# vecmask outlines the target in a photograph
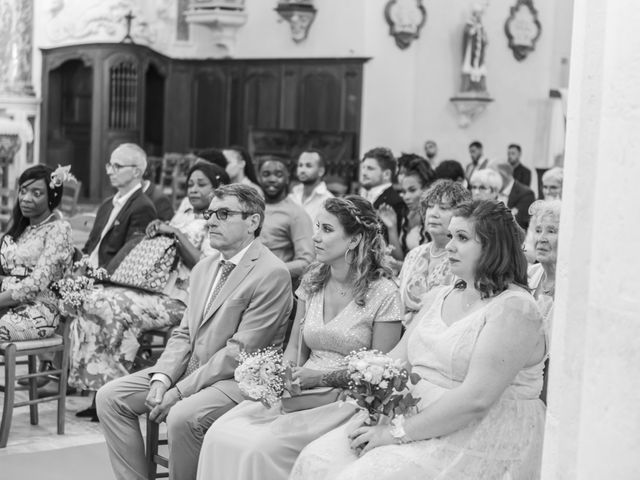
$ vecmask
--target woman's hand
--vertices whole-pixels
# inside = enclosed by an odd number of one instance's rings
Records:
[[[179,232],[178,229],[174,227],[167,223],[160,223],[157,229],[157,234],[162,234],[172,236],[177,236]]]
[[[391,434],[390,429],[388,425],[373,425],[375,426],[362,425],[349,434],[350,446],[360,457],[374,448],[381,446],[395,444],[395,440]]]
[[[147,237],[151,238],[155,237],[158,233],[158,229],[160,225],[162,225],[163,221],[157,219],[152,221],[148,224],[148,225],[145,231]]]
[[[390,231],[392,229],[397,230],[398,220],[395,210],[387,204],[382,204],[378,209],[377,213],[380,219]]]
[[[320,386],[322,386],[322,379],[324,372],[319,371],[310,369],[303,367],[292,367],[292,377],[294,381],[298,380],[301,389],[308,389]]]

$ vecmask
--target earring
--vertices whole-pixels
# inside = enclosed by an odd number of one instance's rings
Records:
[[[344,255],[345,263],[348,263],[346,264],[350,265],[354,262],[354,258],[352,257],[349,261],[348,255],[349,253],[353,251],[353,250],[349,248],[349,249],[346,250]]]

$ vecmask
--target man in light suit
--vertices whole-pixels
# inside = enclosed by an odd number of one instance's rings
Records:
[[[244,399],[233,377],[239,352],[252,351],[271,345],[281,346],[292,307],[292,294],[290,276],[285,264],[263,246],[258,238],[264,218],[265,205],[256,190],[246,185],[232,184],[215,190],[208,214],[210,244],[220,252],[219,256],[206,257],[194,267],[190,281],[190,299],[181,324],[175,331],[155,366],[108,383],[97,392],[97,412],[102,424],[116,478],[120,480],[147,480],[144,446],[139,428],[138,417],[149,411],[151,421],[161,422],[166,418],[169,439],[170,477],[174,480],[195,479],[199,453],[204,435],[213,421]]]

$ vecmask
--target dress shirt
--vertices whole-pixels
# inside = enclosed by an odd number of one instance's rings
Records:
[[[99,266],[99,248],[104,237],[113,225],[117,216],[131,196],[137,191],[141,189],[141,184],[137,184],[135,187],[125,194],[117,192],[112,199],[113,207],[108,220],[103,230],[102,229],[100,240],[95,247],[89,257],[89,263],[96,268]]]
[[[255,240],[254,240],[232,257],[229,260],[225,259],[226,262],[231,263],[237,266],[243,258],[246,253]],[[216,276],[212,285],[206,302],[204,303],[205,307],[209,304],[211,297],[220,279],[223,270],[219,268],[220,262],[219,260],[216,267]],[[150,384],[155,381],[161,381],[168,389],[171,388],[171,379],[166,375],[162,373],[155,373],[150,380]],[[221,255],[220,260],[224,260]]]
[[[367,190],[363,188],[360,191],[360,195],[371,203],[373,204],[382,194],[385,190],[392,186],[391,182],[387,182],[377,186],[375,186]]]
[[[514,184],[514,179],[512,178],[509,183],[505,186],[499,194],[497,199],[501,201],[506,205],[504,206],[508,206],[508,199]]]
[[[304,185],[302,184],[295,185],[292,189],[290,196],[296,203],[302,206],[309,215],[313,223],[314,222],[323,205],[324,201],[329,198],[333,198],[334,196],[327,188],[326,184],[323,180],[314,188],[310,196],[303,200],[304,190]]]

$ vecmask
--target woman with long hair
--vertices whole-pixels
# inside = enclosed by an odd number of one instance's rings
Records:
[[[144,331],[177,325],[183,317],[188,296],[190,270],[202,256],[214,253],[208,242],[206,221],[203,214],[209,206],[214,189],[230,180],[224,170],[216,165],[207,163],[196,163],[190,170],[187,177],[187,196],[189,207],[178,210],[170,222],[154,221],[149,224],[146,230],[147,239],[163,235],[173,237],[177,251],[178,263],[169,275],[169,280],[163,292],[152,292],[119,285],[98,285],[89,293],[78,313],[73,316],[72,330],[74,338],[71,354],[70,384],[85,391],[96,391],[109,381],[130,374],[139,346],[139,337]],[[95,399],[90,407],[75,414],[80,417],[88,417],[97,422]]]
[[[46,165],[36,165],[25,170],[18,179],[18,198],[13,211],[11,227],[0,240],[0,342],[40,339],[54,334],[60,318],[57,299],[49,287],[51,283],[61,279],[72,262],[74,249],[72,244],[71,229],[68,223],[59,219],[54,210],[61,202],[64,181],[67,175],[63,169],[54,170]]]
[[[311,265],[297,290],[298,304],[292,332],[284,356],[285,360],[296,364],[292,374],[303,390],[323,386],[335,386],[335,373],[343,371],[345,358],[351,351],[363,348],[389,351],[399,340],[401,329],[401,317],[397,288],[391,278],[391,271],[386,262],[385,245],[375,210],[369,202],[357,196],[327,199],[317,219],[314,241],[317,262]],[[278,408],[267,409],[261,403],[248,401],[242,403],[216,421],[206,434],[201,451],[198,469],[198,479],[223,478],[228,480],[251,479],[286,479],[299,451],[311,441],[346,421],[354,412],[353,407],[334,402],[308,409],[282,414]]]
[[[374,480],[457,478],[490,479],[539,479],[543,441],[545,408],[539,396],[542,385],[542,372],[547,349],[542,319],[534,299],[527,288],[527,263],[521,248],[523,233],[507,207],[497,201],[474,201],[462,204],[456,209],[449,226],[451,238],[446,248],[452,271],[459,280],[454,285],[433,291],[391,356],[409,363],[413,372],[422,378],[410,388],[413,396],[420,398],[417,414],[407,417],[399,416],[389,425],[366,425],[359,414],[352,421],[309,445],[300,455],[290,479]]]

